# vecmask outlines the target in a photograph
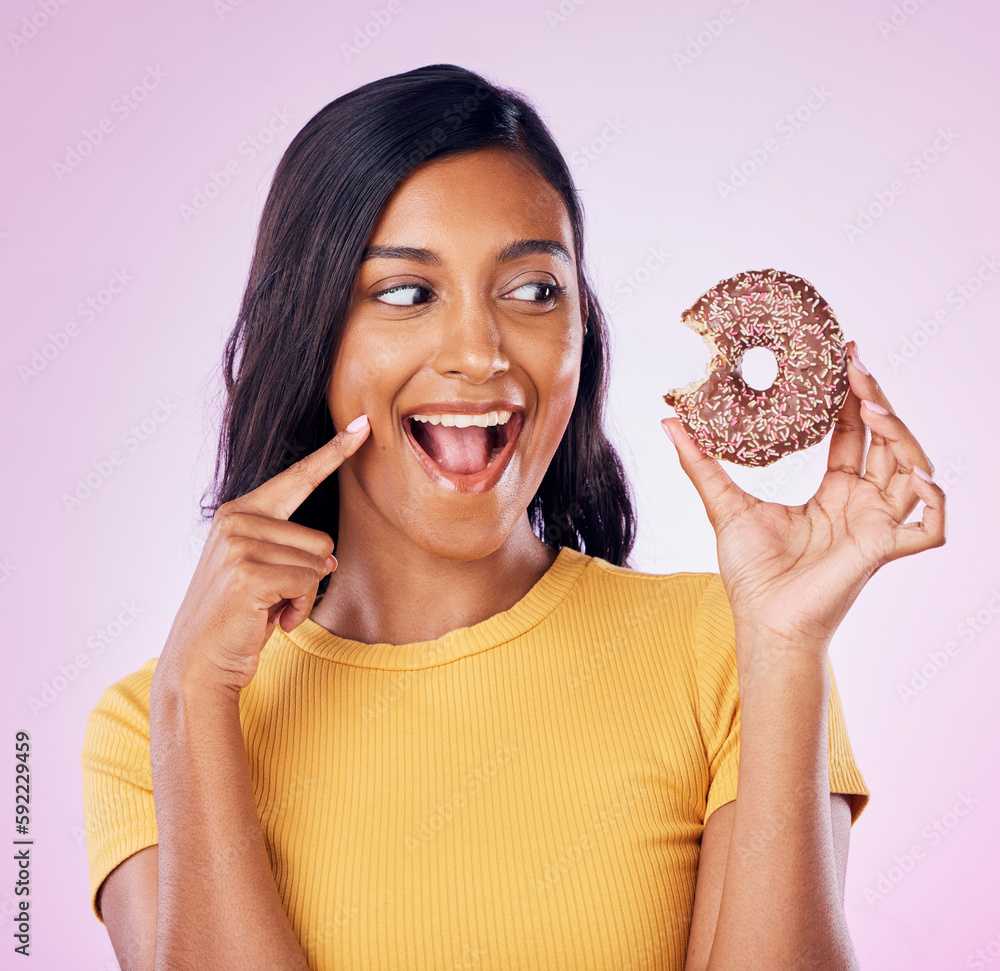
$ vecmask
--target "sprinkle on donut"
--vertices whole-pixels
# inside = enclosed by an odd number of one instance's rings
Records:
[[[664,394],[664,401],[673,407],[689,434],[705,454],[743,466],[760,467],[819,442],[833,427],[849,388],[843,334],[831,308],[807,280],[776,269],[743,272],[716,284],[681,315],[682,323],[702,336],[711,354],[705,377]],[[778,372],[773,384],[766,390],[752,389],[741,376],[740,363],[746,351],[754,347],[768,347],[775,355]]]

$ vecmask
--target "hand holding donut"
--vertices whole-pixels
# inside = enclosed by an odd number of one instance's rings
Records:
[[[365,420],[358,430],[343,429],[328,442],[250,492],[219,507],[200,558],[157,665],[156,674],[162,677],[165,671],[239,691],[250,682],[258,667],[260,652],[278,623],[288,632],[309,616],[320,580],[336,568],[331,535],[287,520],[295,510],[367,438],[370,426]]]
[[[720,572],[731,604],[737,629],[757,643],[781,650],[825,652],[833,633],[869,578],[886,562],[945,544],[945,492],[930,478],[934,467],[910,430],[895,414],[880,386],[859,361],[854,341],[847,344],[849,389],[834,426],[826,471],[816,494],[803,505],[793,507],[757,499],[738,487],[715,460],[701,451],[676,417],[661,422],[677,448],[681,464],[700,495],[717,536]],[[919,499],[925,503],[921,522],[905,523]],[[872,434],[866,456],[866,427]]]

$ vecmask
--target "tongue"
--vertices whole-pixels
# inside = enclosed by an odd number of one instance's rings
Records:
[[[431,458],[446,471],[465,475],[477,473],[486,468],[489,462],[489,455],[487,437],[487,429],[479,426],[457,427],[414,422],[414,426],[419,424],[422,434],[416,433],[420,444]]]

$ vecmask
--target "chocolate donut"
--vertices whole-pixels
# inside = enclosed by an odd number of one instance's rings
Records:
[[[808,281],[781,270],[744,271],[713,286],[682,314],[682,323],[702,336],[712,355],[703,378],[664,394],[663,401],[672,406],[691,437],[707,455],[743,466],[761,467],[818,442],[830,431],[849,390],[843,334],[831,308]],[[753,347],[768,347],[775,355],[778,371],[775,381],[767,390],[752,389],[742,378],[740,366],[744,352]]]

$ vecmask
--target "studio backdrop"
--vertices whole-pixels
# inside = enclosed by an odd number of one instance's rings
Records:
[[[211,477],[219,421],[222,345],[235,320],[261,208],[278,159],[296,132],[326,103],[367,81],[431,63],[457,63],[523,93],[537,106],[571,165],[585,209],[588,268],[609,317],[612,346],[608,433],[627,467],[640,515],[633,567],[651,573],[717,570],[714,533],[661,425],[664,392],[704,374],[707,349],[680,321],[680,312],[716,282],[743,270],[775,267],[816,285],[893,405],[926,449],[949,499],[947,545],[892,564],[872,578],[835,636],[830,653],[856,760],[871,791],[871,803],[852,830],[845,908],[861,967],[915,971],[1000,965],[1000,782],[996,768],[1000,570],[997,495],[1000,215],[997,187],[1000,9],[984,0],[848,0],[839,4],[714,0],[678,4],[598,0],[381,0],[279,3],[274,0],[184,0],[159,6],[111,0],[10,0],[0,11],[3,154],[0,266],[3,282],[2,421],[3,525],[0,531],[1,743],[7,750],[6,862],[0,869],[0,965],[95,971],[117,968],[107,933],[90,912],[80,762],[85,719],[106,687],[160,653],[207,534],[198,503]],[[794,505],[814,494],[824,471],[828,440],[762,469],[725,466],[740,486],[763,498]],[[30,882],[30,958],[14,956],[12,932],[24,872]],[[18,823],[14,795],[18,751],[29,752],[30,820]],[[13,862],[30,845],[30,868]]]

